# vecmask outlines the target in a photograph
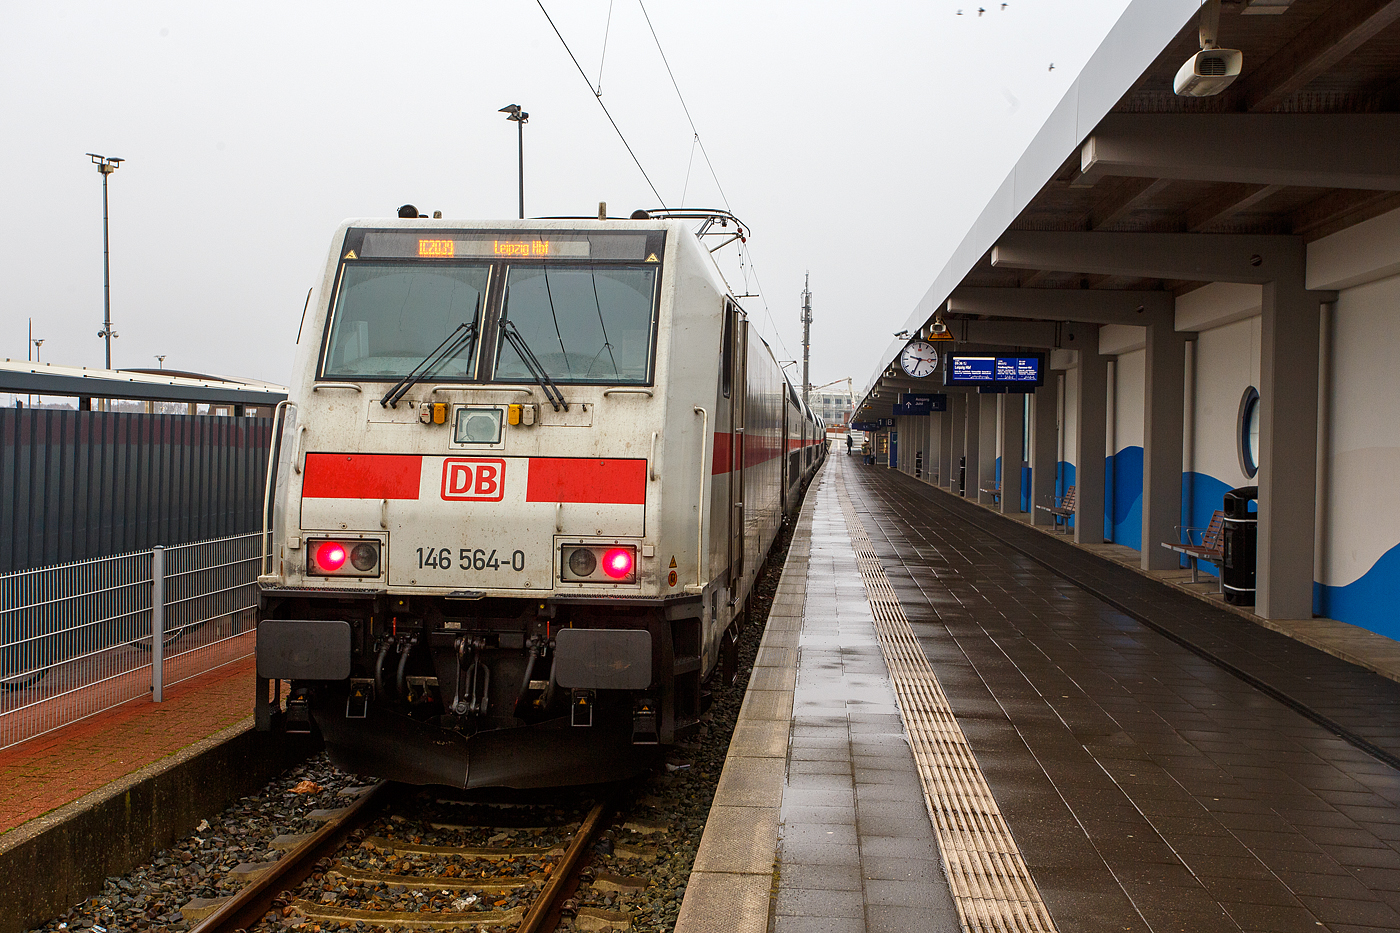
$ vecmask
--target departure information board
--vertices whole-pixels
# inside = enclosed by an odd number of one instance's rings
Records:
[[[949,353],[944,370],[945,386],[1005,386],[1012,385],[1031,387],[1043,385],[1046,358],[1041,354],[992,355]]]

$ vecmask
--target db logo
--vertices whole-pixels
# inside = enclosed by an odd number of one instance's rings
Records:
[[[500,459],[446,458],[443,467],[441,497],[445,500],[501,501],[504,493],[505,460]]]

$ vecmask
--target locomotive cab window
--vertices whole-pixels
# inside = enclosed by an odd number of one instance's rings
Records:
[[[502,328],[513,327],[528,350],[552,380],[559,383],[644,384],[650,382],[658,265],[514,265],[507,270],[505,297],[500,316]],[[499,340],[494,378],[498,382],[532,382],[530,369],[510,341]]]
[[[322,377],[378,381],[400,380],[446,345],[450,349],[427,376],[456,381],[472,380],[490,267],[487,263],[464,265],[356,262],[345,264],[323,358]]]

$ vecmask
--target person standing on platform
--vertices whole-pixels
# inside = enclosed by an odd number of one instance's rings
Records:
[[[847,455],[851,456],[852,451],[853,447],[853,441],[852,436],[848,433],[846,437]]]

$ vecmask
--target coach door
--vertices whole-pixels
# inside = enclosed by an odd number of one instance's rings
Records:
[[[747,330],[748,324],[741,310],[731,302],[726,301],[726,328],[727,350],[731,367],[730,420],[732,431],[730,450],[729,564],[731,571],[731,599],[744,573],[745,538],[744,503],[745,435],[748,388],[746,368]]]

